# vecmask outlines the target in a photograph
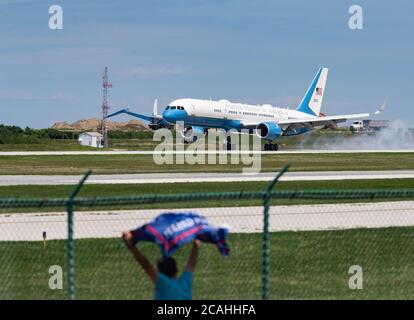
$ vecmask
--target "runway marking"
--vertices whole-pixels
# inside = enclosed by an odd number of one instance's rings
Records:
[[[414,153],[414,149],[390,149],[386,150],[376,149],[344,149],[320,150],[314,149],[316,150],[291,150],[269,151],[252,151],[236,150],[232,151],[222,150],[206,150],[196,151],[202,154],[257,154],[266,155],[270,154],[274,155],[281,154],[321,154],[344,153]],[[0,152],[0,156],[48,156],[71,155],[143,155],[166,154],[194,154],[194,150],[184,151],[162,151],[145,150],[141,151],[4,151]]]
[[[173,183],[221,182],[269,181],[273,179],[276,173],[270,172],[262,172],[255,174],[229,173],[162,173],[140,174],[110,174],[93,175],[85,182],[88,184],[150,184]],[[395,179],[414,178],[414,170],[387,170],[383,171],[325,171],[303,172],[287,172],[281,177],[280,181],[316,181],[343,180],[390,179]],[[81,177],[80,175],[0,175],[0,185],[4,186],[17,185],[70,185],[77,184]]]

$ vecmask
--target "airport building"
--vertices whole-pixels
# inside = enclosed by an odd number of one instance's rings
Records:
[[[99,148],[103,147],[102,143],[103,135],[97,132],[86,132],[79,135],[79,139],[78,140],[81,145],[92,147]]]

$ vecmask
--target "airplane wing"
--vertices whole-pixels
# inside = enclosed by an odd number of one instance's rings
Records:
[[[129,109],[122,109],[118,111],[113,113],[106,116],[106,118],[109,118],[115,116],[119,114],[127,114],[141,119],[146,121],[151,122],[154,117],[143,115],[129,111]]]
[[[282,127],[314,127],[325,126],[330,124],[334,124],[347,121],[347,120],[364,118],[369,116],[369,113],[364,113],[360,114],[343,115],[333,116],[328,116],[311,118],[283,120],[278,122],[278,125]]]
[[[297,119],[292,119],[277,121],[277,124],[284,129],[289,128],[304,127],[308,127],[308,128],[324,126],[337,123],[344,122],[351,119],[356,119],[368,117],[370,113],[362,113],[360,114],[341,115],[335,116],[311,117],[307,118]],[[256,126],[260,123],[248,123],[242,122],[242,125],[247,128]]]

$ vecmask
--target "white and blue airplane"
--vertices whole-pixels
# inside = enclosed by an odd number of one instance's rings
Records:
[[[279,145],[271,143],[280,136],[294,136],[308,133],[315,128],[333,125],[352,119],[359,119],[368,117],[369,113],[327,116],[320,113],[323,100],[328,73],[328,68],[320,68],[299,105],[295,110],[284,108],[274,107],[268,104],[260,105],[253,105],[231,102],[227,100],[221,100],[217,101],[185,98],[171,101],[160,116],[157,112],[157,100],[155,100],[153,114],[149,116],[139,114],[123,109],[107,116],[111,117],[118,114],[125,113],[149,122],[149,126],[154,130],[163,127],[171,127],[175,124],[179,123],[183,124],[182,135],[184,141],[189,142],[194,141],[200,134],[207,135],[208,129],[212,128],[237,131],[239,132],[246,128],[250,134],[255,134],[268,142],[264,145],[265,150],[277,150]]]

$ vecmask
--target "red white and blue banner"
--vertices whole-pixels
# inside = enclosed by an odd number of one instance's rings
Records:
[[[182,246],[197,239],[207,243],[211,243],[216,245],[223,256],[227,256],[229,252],[229,248],[226,241],[228,230],[227,228],[216,228],[209,224],[205,217],[199,215],[194,213],[164,213],[155,218],[154,220],[132,231],[134,245],[141,241],[153,242],[159,245],[164,256],[170,256],[178,249]]]

